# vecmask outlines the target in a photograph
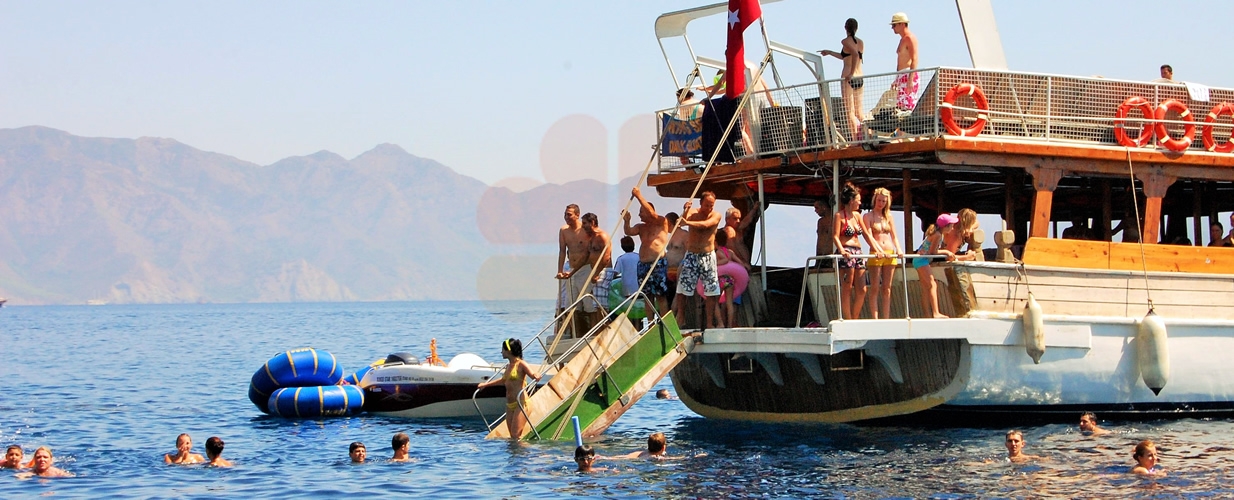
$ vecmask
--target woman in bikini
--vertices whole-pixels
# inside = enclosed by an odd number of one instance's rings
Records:
[[[861,253],[862,248],[858,236],[863,236],[869,245],[872,253],[882,257],[882,251],[877,243],[872,237],[862,218],[860,211],[861,195],[857,187],[850,182],[846,182],[840,192],[839,207],[834,216],[833,237],[835,248],[840,251],[839,270],[841,310],[844,319],[856,319],[863,309],[866,292],[865,278],[866,264],[864,259],[851,257]]]
[[[863,73],[862,68],[864,41],[854,36],[858,28],[858,23],[856,19],[850,18],[845,22],[845,29],[848,36],[841,41],[842,48],[840,52],[829,50],[818,51],[822,54],[837,57],[843,61],[843,67],[841,75],[841,92],[849,123],[849,129],[852,140],[857,141],[862,140],[863,136],[861,128]]]
[[[512,338],[503,341],[502,355],[508,362],[501,377],[494,377],[477,385],[481,388],[505,383],[507,404],[505,419],[510,438],[516,440],[520,439],[527,422],[522,406],[525,401],[523,390],[526,377],[530,377],[538,382],[541,378],[523,358],[523,347],[520,340]]]
[[[876,289],[870,301],[872,318],[890,319],[892,283],[895,270],[899,264],[898,256],[902,256],[893,219],[891,213],[891,192],[885,188],[879,188],[874,191],[872,202],[874,208],[863,216],[863,220],[878,243],[879,247],[886,255],[885,257],[869,259],[868,264],[871,284]]]

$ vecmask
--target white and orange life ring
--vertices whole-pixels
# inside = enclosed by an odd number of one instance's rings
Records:
[[[1118,144],[1128,147],[1142,147],[1148,144],[1152,137],[1154,125],[1150,120],[1154,118],[1156,114],[1149,101],[1142,97],[1133,96],[1126,99],[1117,109],[1114,124],[1114,133]],[[1138,109],[1142,112],[1145,122],[1137,139],[1131,139],[1127,134],[1123,126],[1128,114],[1131,109]]]
[[[1211,152],[1228,153],[1234,152],[1234,138],[1229,138],[1222,144],[1217,143],[1214,137],[1214,124],[1219,116],[1226,114],[1234,116],[1234,104],[1223,102],[1213,107],[1208,114],[1205,120],[1205,124],[1202,128],[1202,136],[1203,144],[1206,150]]]
[[[983,92],[977,85],[965,82],[954,86],[946,95],[943,102],[940,106],[940,118],[948,134],[963,136],[976,136],[980,134],[988,120],[989,104]],[[956,100],[962,95],[969,95],[974,101],[978,112],[975,123],[969,127],[960,127],[957,123],[952,109]]]
[[[1156,133],[1160,144],[1168,150],[1178,152],[1184,151],[1190,147],[1195,131],[1194,118],[1185,104],[1178,100],[1170,99],[1161,103],[1157,108],[1155,115],[1156,121]],[[1186,123],[1183,137],[1176,139],[1168,134],[1164,120],[1169,110],[1175,110]]]

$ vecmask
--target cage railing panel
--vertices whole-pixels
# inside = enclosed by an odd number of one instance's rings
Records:
[[[1229,140],[1234,124],[1228,114],[1206,123],[1210,111],[1222,103],[1234,103],[1234,89],[1208,88],[1209,101],[1194,100],[1186,85],[1178,83],[1137,82],[1100,78],[939,67],[906,72],[870,75],[850,80],[829,80],[755,91],[746,108],[738,111],[740,121],[730,141],[734,159],[775,156],[802,151],[858,146],[867,143],[947,136],[940,111],[949,91],[964,83],[977,85],[986,98],[988,109],[979,111],[974,99],[962,92],[950,106],[956,127],[973,127],[981,114],[987,121],[974,140],[1009,140],[1119,146],[1115,132],[1120,127],[1130,139],[1138,139],[1147,122],[1154,137],[1142,148],[1163,149],[1156,125],[1161,123],[1172,138],[1181,139],[1188,124],[1195,128],[1188,151],[1206,151],[1202,137],[1206,125],[1212,127],[1211,135],[1218,144]],[[690,103],[658,112],[657,131],[662,134],[668,126],[673,134],[658,146],[660,172],[679,170],[706,162],[726,124],[721,113],[707,113],[702,103]],[[1176,100],[1188,107],[1193,123],[1171,110],[1160,121],[1133,108],[1122,121],[1117,119],[1117,109],[1130,97],[1143,97],[1154,109],[1166,100]]]

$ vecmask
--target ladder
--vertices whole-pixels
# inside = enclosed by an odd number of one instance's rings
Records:
[[[546,439],[572,439],[571,417],[578,415],[583,438],[599,436],[626,411],[685,358],[694,345],[693,337],[683,337],[672,313],[648,322],[648,326],[640,331],[623,315],[617,315],[604,327],[581,341],[574,355],[556,367],[556,374],[543,386],[526,399],[522,409],[529,423],[518,437],[523,440]],[[487,438],[510,438],[506,425],[493,425]]]

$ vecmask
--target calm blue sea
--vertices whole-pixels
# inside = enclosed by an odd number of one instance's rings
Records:
[[[498,361],[501,338],[531,338],[548,318],[551,304],[538,302],[422,302],[396,303],[34,307],[7,307],[0,310],[0,445],[21,444],[30,457],[37,446],[51,446],[58,465],[78,475],[67,479],[18,479],[9,471],[0,471],[0,492],[7,497],[316,497],[428,495],[433,498],[504,498],[623,497],[970,498],[1060,496],[1228,496],[1234,494],[1234,480],[1224,472],[1232,467],[1234,427],[1230,421],[1171,421],[1108,426],[1115,434],[1091,439],[1062,424],[1025,428],[1029,452],[1046,458],[1034,464],[1013,465],[1001,460],[1003,429],[928,429],[848,426],[746,424],[701,419],[679,402],[643,398],[595,444],[601,455],[624,453],[644,447],[647,434],[661,430],[669,436],[670,462],[600,461],[605,470],[588,475],[573,473],[572,442],[515,444],[484,440],[486,429],[480,421],[410,421],[367,416],[293,421],[264,416],[246,399],[250,375],[275,353],[306,345],[329,351],[350,371],[396,350],[426,355],[430,339],[436,338],[443,358],[467,351]],[[223,438],[234,469],[163,465],[162,454],[173,451],[175,436],[183,431],[192,435],[197,454],[212,434]],[[1153,480],[1127,476],[1133,443],[1146,437],[1157,441],[1167,477]],[[389,464],[389,441],[396,431],[411,434],[415,464]],[[347,445],[353,441],[364,441],[374,462],[357,466],[347,463]]]

